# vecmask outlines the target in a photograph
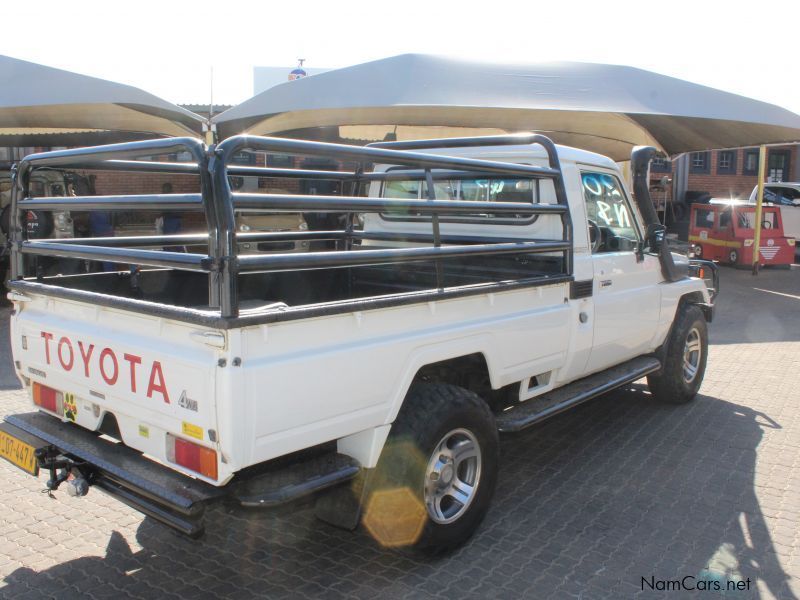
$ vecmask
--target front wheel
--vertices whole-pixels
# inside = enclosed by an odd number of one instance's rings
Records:
[[[696,395],[702,383],[708,356],[708,335],[707,324],[702,311],[696,306],[690,305],[680,308],[666,344],[662,370],[647,377],[650,390],[656,399],[667,403],[682,404],[691,401]]]
[[[413,385],[395,422],[374,473],[363,515],[363,523],[368,532],[382,545],[437,553],[452,549],[466,541],[476,530],[488,510],[496,483],[498,460],[498,435],[493,415],[484,401],[473,392],[448,384],[433,383]]]

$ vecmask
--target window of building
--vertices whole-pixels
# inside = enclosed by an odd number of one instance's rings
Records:
[[[246,166],[255,166],[257,162],[255,153],[246,151],[241,151],[234,154],[233,155],[230,160],[231,164]]]
[[[651,165],[651,172],[660,173],[671,173],[671,161],[667,157],[661,156],[657,156],[652,159]]]
[[[737,152],[734,150],[724,150],[717,153],[717,174],[736,174],[737,170]]]
[[[266,162],[267,166],[271,167],[282,168],[293,168],[293,159],[292,155],[272,153],[268,153],[266,157]]]
[[[774,182],[789,181],[789,169],[790,153],[785,150],[770,150],[768,155],[767,174],[767,181]]]
[[[746,150],[744,155],[743,168],[743,174],[750,175],[757,175],[758,171],[759,154],[759,150]]]
[[[690,154],[690,173],[709,173],[710,169],[710,152],[696,152]]]

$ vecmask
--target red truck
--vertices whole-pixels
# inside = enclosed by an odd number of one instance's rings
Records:
[[[695,257],[748,267],[753,264],[753,257],[755,234],[756,207],[733,200],[713,200],[708,204],[694,204],[691,209],[689,236]],[[795,239],[784,235],[781,213],[777,207],[764,205],[762,210],[761,237],[759,251],[759,265],[792,265],[795,253]]]

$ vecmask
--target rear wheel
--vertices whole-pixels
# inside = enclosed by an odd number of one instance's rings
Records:
[[[498,459],[498,436],[494,418],[485,402],[474,393],[453,384],[416,384],[411,388],[374,472],[363,514],[363,525],[381,545],[436,552],[447,551],[465,542],[476,530],[488,510],[496,483]]]
[[[648,376],[648,385],[654,396],[660,401],[677,404],[687,403],[695,397],[702,383],[708,355],[708,341],[707,324],[701,310],[696,306],[688,305],[680,310],[668,339],[662,369],[658,372]]]

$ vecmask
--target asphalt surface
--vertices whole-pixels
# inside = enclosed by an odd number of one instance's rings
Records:
[[[341,598],[687,598],[800,598],[800,271],[763,271],[758,277],[723,267],[717,320],[712,324],[709,366],[700,396],[689,406],[664,406],[653,401],[641,384],[607,395],[553,419],[521,435],[503,440],[498,490],[489,516],[471,542],[451,555],[434,559],[409,556],[382,549],[363,528],[351,533],[317,522],[309,505],[278,512],[248,512],[222,505],[210,511],[206,537],[189,541],[96,490],[79,500],[58,491],[53,500],[42,492],[44,484],[0,460],[0,598],[287,598],[310,597]],[[0,363],[0,414],[31,410],[11,370],[7,346],[7,309],[2,312]],[[686,591],[673,582],[689,587],[717,581],[723,591]]]

